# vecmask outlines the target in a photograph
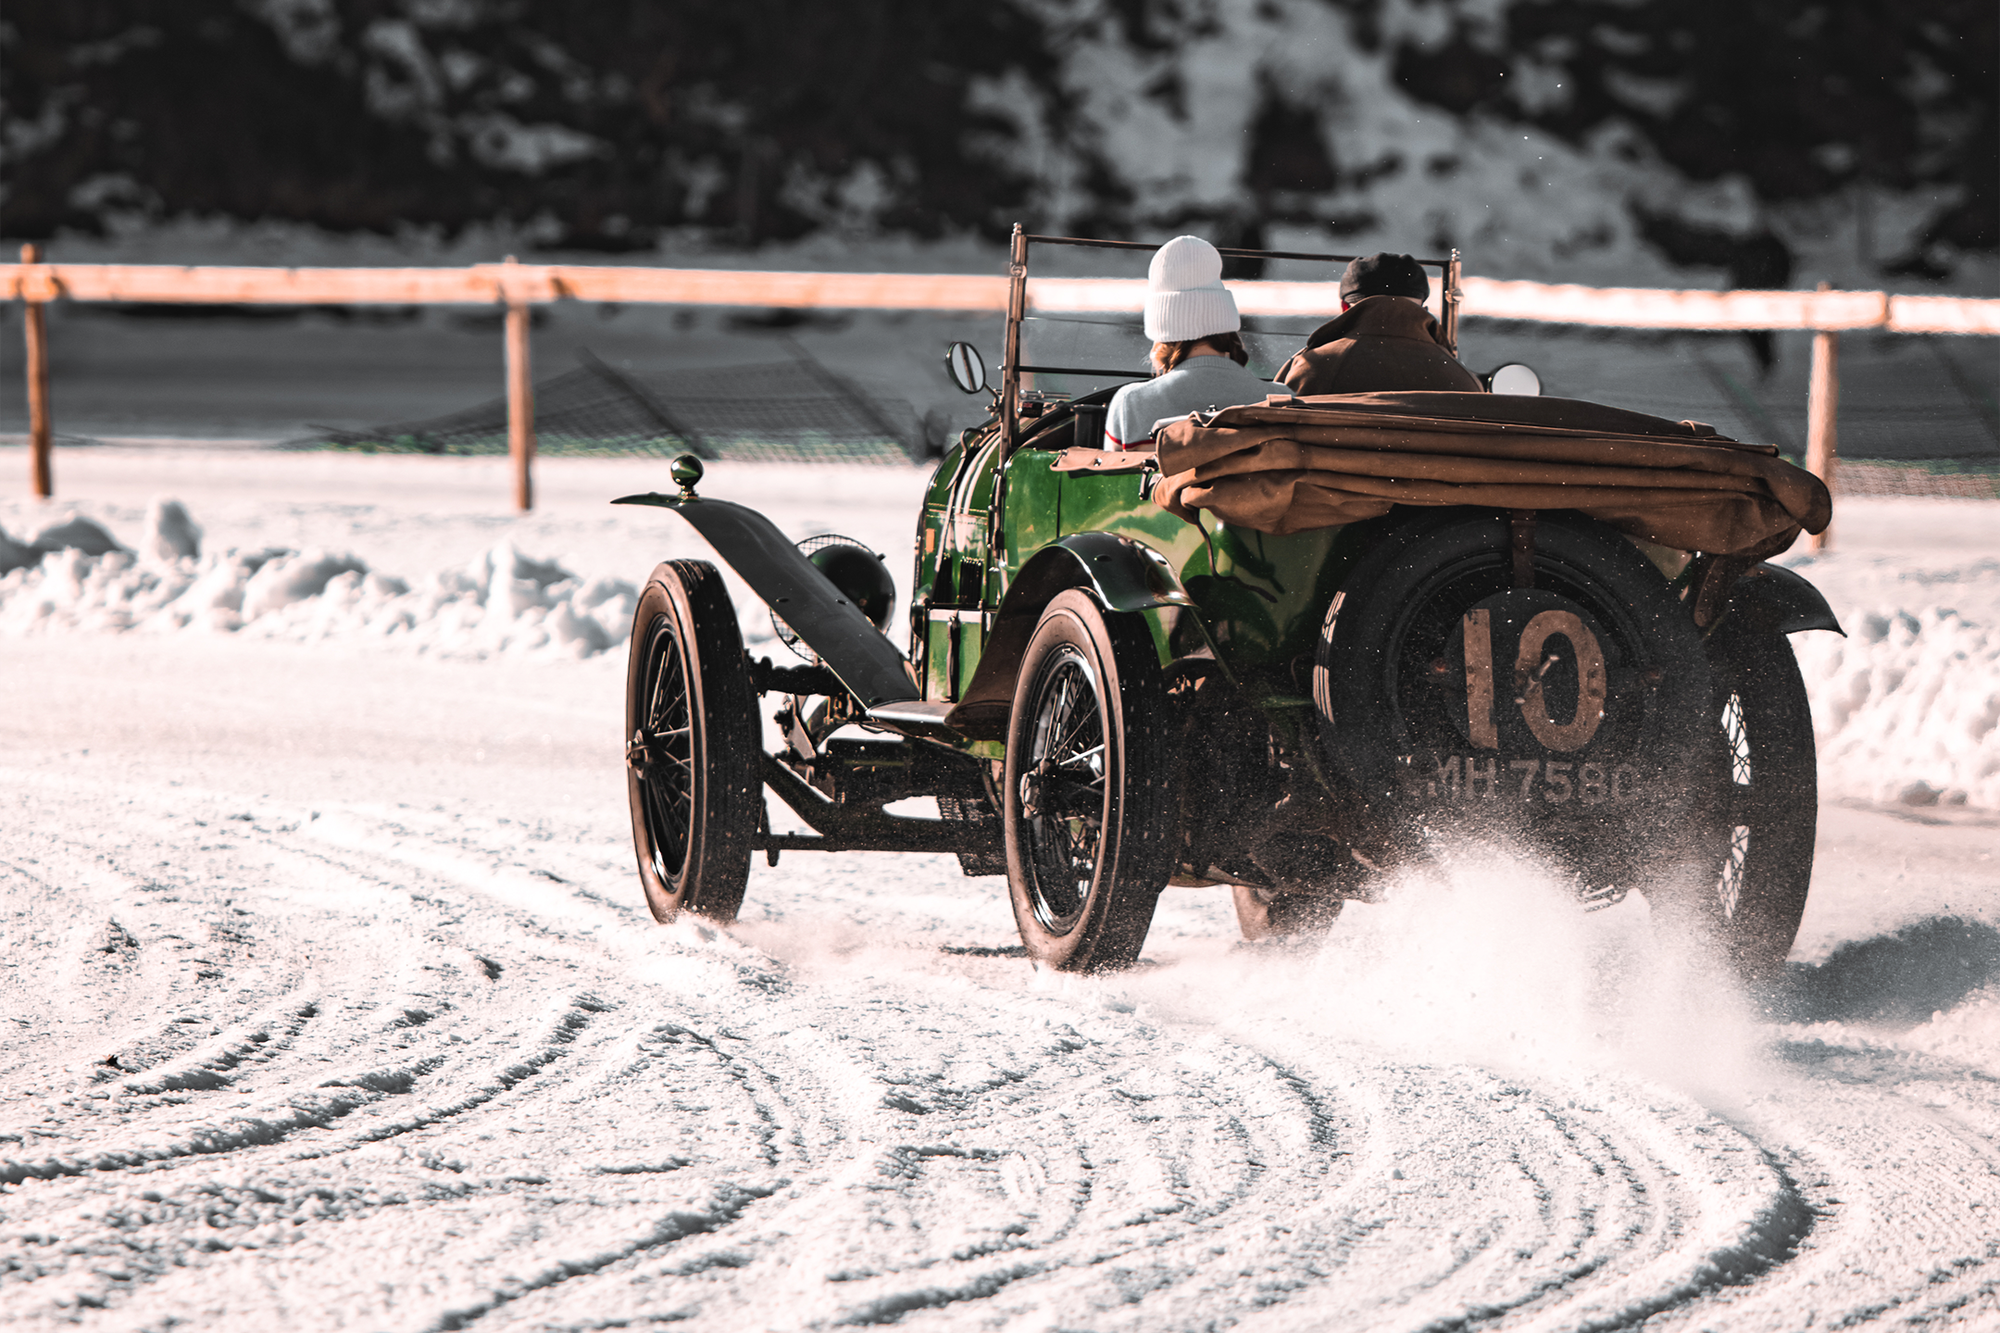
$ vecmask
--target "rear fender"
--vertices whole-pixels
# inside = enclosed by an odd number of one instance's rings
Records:
[[[1789,634],[1810,630],[1827,630],[1845,635],[1825,597],[1804,578],[1789,569],[1762,562],[1745,571],[1734,584],[1729,594],[1727,619],[1762,631]]]
[[[1107,533],[1091,532],[1069,535],[1031,555],[1011,582],[986,636],[983,653],[963,696],[946,719],[950,727],[973,739],[1003,739],[1020,664],[1044,609],[1058,594],[1073,588],[1085,589],[1109,612],[1148,614],[1155,622],[1155,639],[1163,665],[1173,656],[1158,625],[1162,613],[1177,609],[1207,635],[1196,608],[1164,557],[1142,543]]]
[[[849,691],[867,707],[916,699],[920,696],[906,658],[770,520],[755,510],[723,500],[652,493],[623,497],[611,503],[655,506],[679,512],[711,545],[717,553],[767,604],[789,624]]]

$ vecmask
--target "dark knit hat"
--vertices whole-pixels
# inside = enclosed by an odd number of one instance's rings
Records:
[[[1370,296],[1385,295],[1406,296],[1427,301],[1430,289],[1429,280],[1421,265],[1411,255],[1380,252],[1351,260],[1345,269],[1340,286],[1341,300],[1350,303]]]

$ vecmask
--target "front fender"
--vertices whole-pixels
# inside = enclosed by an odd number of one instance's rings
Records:
[[[947,723],[962,734],[975,739],[1003,739],[1020,663],[1043,610],[1059,593],[1083,587],[1109,612],[1142,613],[1182,607],[1195,616],[1194,604],[1165,558],[1144,544],[1107,533],[1091,532],[1068,535],[1030,556],[1013,579],[989,628],[981,658],[961,700],[947,716]]]
[[[1730,590],[1727,617],[1763,631],[1790,634],[1815,629],[1844,634],[1829,603],[1813,585],[1793,570],[1762,562],[1743,573]]]
[[[653,493],[622,497],[610,503],[654,506],[673,510],[689,521],[733,570],[810,646],[846,688],[868,707],[920,697],[907,662],[859,608],[849,603],[837,587],[767,518],[753,509],[723,500]]]

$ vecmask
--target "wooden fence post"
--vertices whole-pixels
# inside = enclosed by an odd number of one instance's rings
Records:
[[[44,300],[24,289],[24,326],[26,349],[26,385],[29,420],[32,491],[37,498],[50,499],[53,494],[51,447],[52,439],[49,405],[49,375]],[[31,265],[39,262],[39,248],[32,243],[21,247],[21,263]]]
[[[530,307],[519,291],[518,284],[502,279],[502,296],[506,302],[505,333],[509,450],[513,466],[516,507],[525,512],[533,508],[532,464],[535,448],[534,406],[531,379],[530,346]],[[510,266],[516,265],[516,256],[508,255],[505,262]]]
[[[1825,483],[1830,490],[1834,488],[1837,463],[1837,416],[1839,395],[1837,334],[1823,330],[1814,335],[1809,387],[1806,468]],[[1833,530],[1830,525],[1826,530],[1806,537],[1806,549],[1817,552],[1829,549]],[[1820,282],[1819,291],[1830,290],[1830,283]]]

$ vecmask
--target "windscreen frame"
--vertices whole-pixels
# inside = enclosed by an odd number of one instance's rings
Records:
[[[1029,233],[1017,222],[1010,237],[1007,321],[1004,342],[1000,407],[1007,452],[1011,453],[1021,439],[1021,377],[1024,373],[1067,374],[1138,380],[1148,378],[1148,372],[1107,368],[1060,367],[1024,364],[1021,358],[1021,325],[1027,316],[1027,284],[1031,246],[1040,245],[1153,252],[1167,242],[1126,241]],[[1441,329],[1446,349],[1456,355],[1461,269],[1460,253],[1454,248],[1446,258],[1416,258],[1418,265],[1441,270]],[[1215,247],[1225,259],[1292,260],[1346,264],[1354,259],[1355,255]]]

